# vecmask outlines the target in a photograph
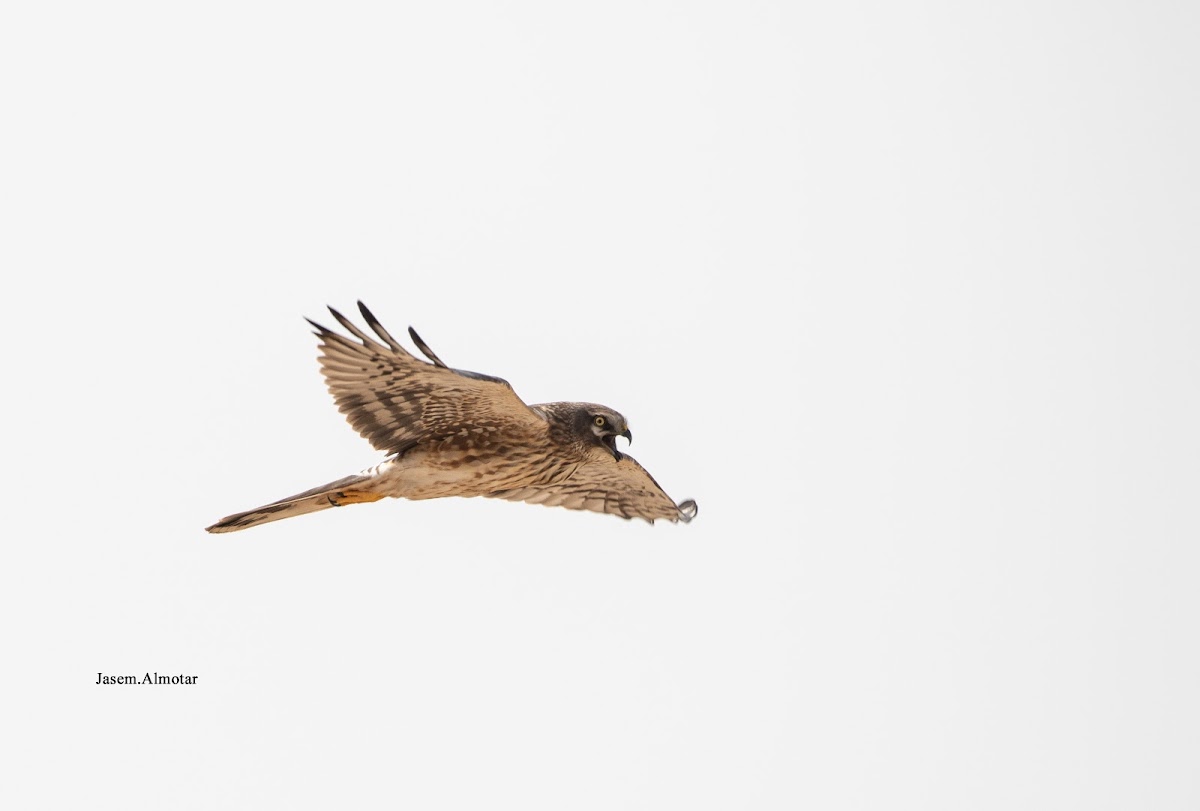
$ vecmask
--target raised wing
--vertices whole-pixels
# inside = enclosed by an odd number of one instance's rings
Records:
[[[646,470],[632,457],[623,454],[619,462],[606,452],[596,451],[571,476],[560,482],[494,492],[489,497],[614,514],[626,519],[641,518],[651,523],[657,519],[690,522],[699,510],[695,501],[689,500],[676,504],[662,489]]]
[[[309,319],[321,341],[320,365],[332,396],[352,426],[378,450],[401,454],[423,440],[440,440],[473,428],[488,429],[516,424],[539,426],[545,420],[522,401],[507,382],[499,378],[453,369],[443,363],[410,327],[410,336],[432,364],[416,359],[395,340],[360,300],[357,307],[377,338],[367,335],[334,308],[328,308],[334,317],[357,341],[349,339]]]

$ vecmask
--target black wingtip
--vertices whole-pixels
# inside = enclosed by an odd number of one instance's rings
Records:
[[[338,323],[344,326],[348,323],[348,319],[339,311],[331,305],[327,305],[328,310]]]
[[[408,331],[410,336],[419,350],[437,366],[443,368],[449,368],[431,349],[420,337],[413,327],[409,326]]]
[[[384,346],[378,343],[356,326],[353,322],[332,306],[327,306],[330,312],[341,326],[355,338],[362,342],[363,345],[369,348],[383,350]],[[326,330],[322,337],[331,337],[346,340],[335,333]]]
[[[390,334],[383,326],[380,322],[361,300],[357,300],[357,305],[363,317],[372,330],[385,342],[387,346],[395,352],[402,353],[407,352]]]
[[[369,309],[362,300],[357,300],[356,304],[361,314],[371,328],[381,335],[379,337],[384,337],[386,333],[377,317]]]

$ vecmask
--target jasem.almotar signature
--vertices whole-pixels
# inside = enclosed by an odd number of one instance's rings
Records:
[[[146,672],[143,676],[125,674],[119,675],[114,675],[98,672],[96,684],[159,685],[176,685],[185,684],[189,685],[196,684],[198,680],[198,675],[186,675],[182,674],[174,675],[160,674],[156,671],[152,673]]]

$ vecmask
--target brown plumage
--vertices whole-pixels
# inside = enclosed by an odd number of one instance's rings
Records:
[[[228,532],[318,510],[393,497],[423,499],[450,496],[483,496],[616,514],[622,517],[688,522],[698,513],[694,500],[676,504],[634,459],[616,449],[616,436],[632,437],[623,415],[598,404],[561,402],[527,406],[504,379],[449,368],[410,327],[409,336],[432,364],[418,359],[405,350],[360,301],[359,310],[375,335],[368,335],[331,306],[330,312],[356,341],[311,321],[320,339],[321,367],[336,404],[354,428],[388,458],[379,466],[250,511],[231,515],[206,529],[210,532]]]

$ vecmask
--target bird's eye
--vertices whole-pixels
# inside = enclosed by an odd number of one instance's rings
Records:
[[[602,416],[597,416],[594,418],[594,422],[597,427],[603,427],[606,423],[606,419]]]

